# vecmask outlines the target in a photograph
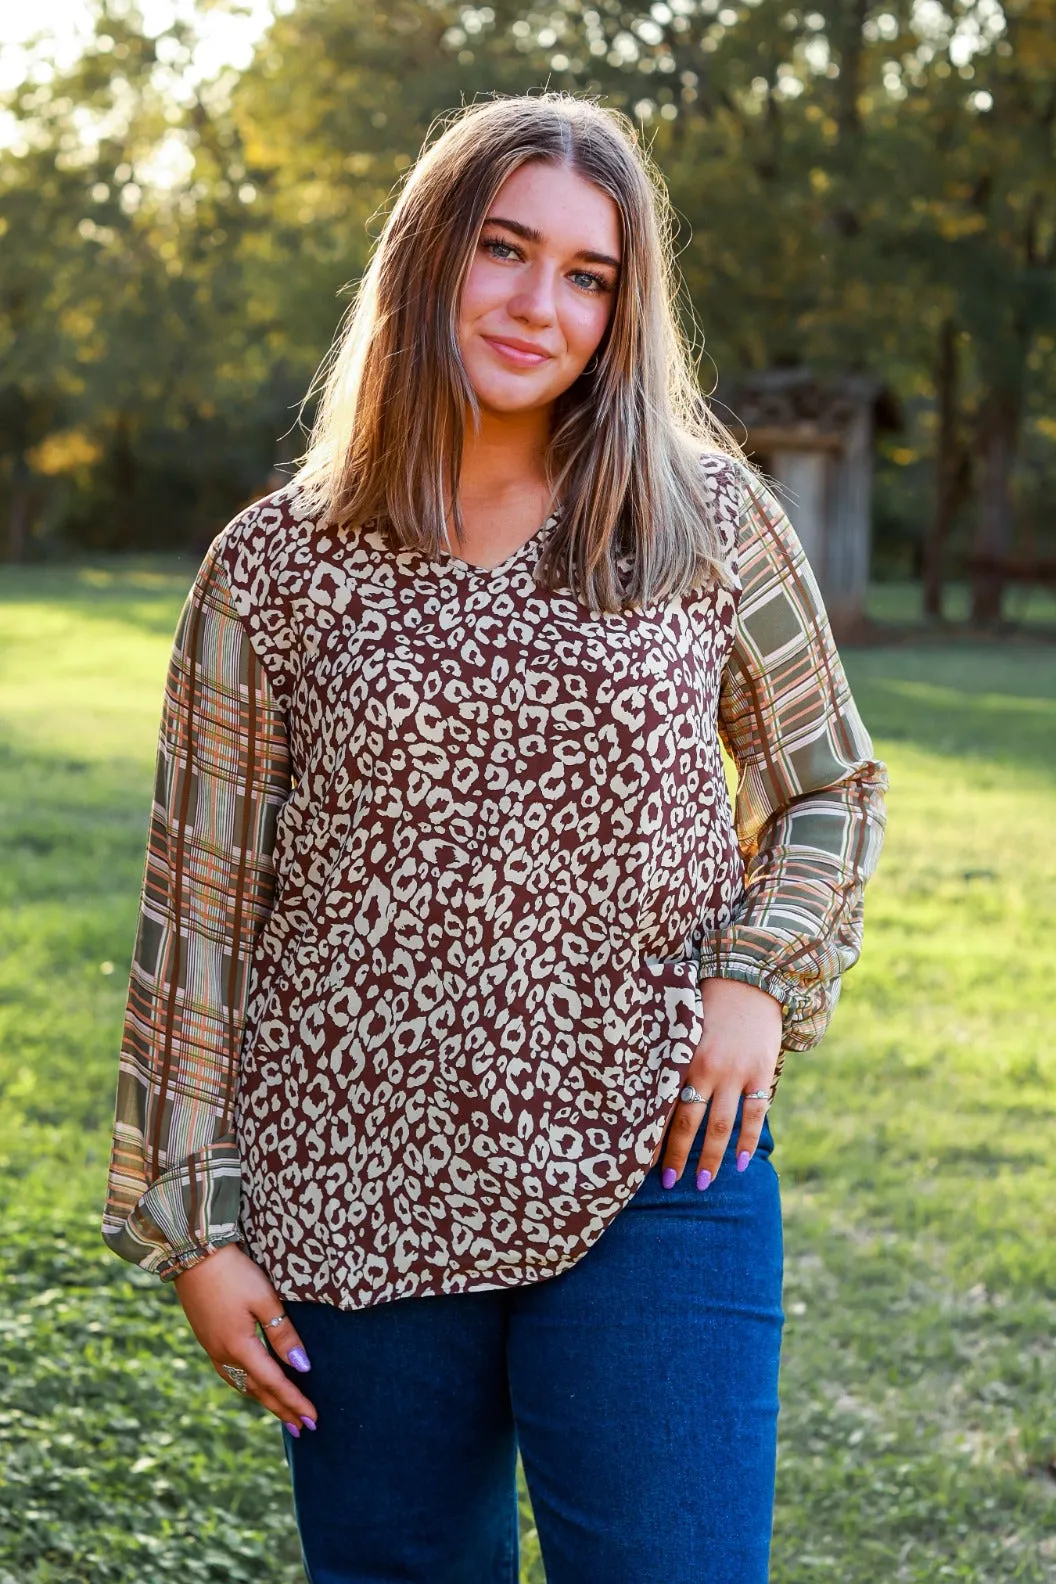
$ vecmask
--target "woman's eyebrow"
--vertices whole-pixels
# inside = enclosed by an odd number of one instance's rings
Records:
[[[536,229],[521,222],[493,215],[487,215],[484,222],[506,227],[527,241],[538,244],[545,240],[541,232]],[[620,267],[619,261],[605,254],[585,250],[581,250],[574,257],[589,262],[608,265],[616,269]]]

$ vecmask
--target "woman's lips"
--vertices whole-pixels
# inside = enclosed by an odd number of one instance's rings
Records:
[[[482,338],[504,358],[515,365],[524,367],[535,366],[549,360],[549,355],[544,353],[530,353],[511,346],[496,338],[486,336]]]

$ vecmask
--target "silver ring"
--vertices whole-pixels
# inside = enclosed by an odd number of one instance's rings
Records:
[[[285,1314],[281,1314],[265,1322],[260,1322],[264,1330],[269,1329],[283,1323],[288,1318]]]
[[[680,1092],[679,1098],[684,1103],[708,1103],[709,1097],[701,1096],[697,1093],[693,1085],[687,1084]]]
[[[769,1091],[765,1089],[758,1090],[745,1093],[744,1098],[749,1099],[768,1098]]]
[[[223,1364],[219,1367],[241,1394],[248,1394],[248,1378],[247,1371],[237,1366]]]

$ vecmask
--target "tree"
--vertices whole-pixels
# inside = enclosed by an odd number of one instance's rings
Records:
[[[805,11],[737,0],[657,0],[644,6],[553,0],[538,10],[514,0],[473,7],[450,0],[302,0],[270,26],[247,69],[206,81],[192,69],[193,27],[184,23],[152,38],[138,10],[98,0],[96,33],[81,62],[62,75],[42,70],[10,99],[21,139],[0,157],[0,226],[21,243],[0,256],[0,478],[16,540],[59,520],[68,540],[114,546],[202,537],[301,447],[295,415],[404,173],[444,111],[482,95],[565,87],[627,111],[667,181],[679,223],[678,254],[687,289],[680,305],[704,355],[700,376],[806,361],[820,371],[870,367],[924,412],[900,458],[933,455],[938,486],[928,559],[932,604],[957,501],[974,487],[981,504],[979,544],[1008,545],[1016,448],[1027,431],[1037,471],[1056,471],[1045,403],[1051,399],[1052,239],[1053,0],[933,4],[820,0]]]

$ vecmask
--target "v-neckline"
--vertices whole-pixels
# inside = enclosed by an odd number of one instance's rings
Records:
[[[467,574],[489,576],[499,573],[507,569],[513,564],[530,548],[542,540],[546,532],[555,521],[560,514],[560,507],[548,516],[542,524],[519,546],[500,562],[487,566],[470,562],[446,549],[441,548],[439,565],[456,567]]]

